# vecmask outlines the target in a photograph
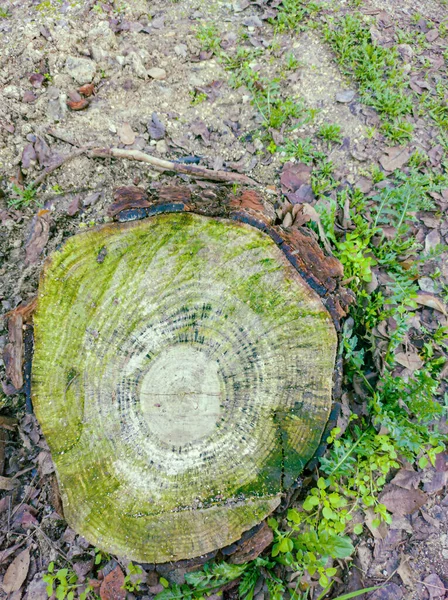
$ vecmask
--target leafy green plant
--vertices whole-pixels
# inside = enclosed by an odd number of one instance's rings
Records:
[[[55,566],[53,562],[49,563],[47,572],[43,577],[43,581],[48,584],[46,590],[48,597],[51,597],[54,593],[57,600],[74,600],[80,586],[77,582],[77,574],[67,568],[60,569],[55,572]],[[87,586],[79,595],[79,600],[86,600],[94,589],[90,586]]]
[[[220,43],[221,45],[221,38],[218,31],[216,27],[213,23],[209,23],[205,24],[201,24],[198,29],[196,33],[196,38],[200,43],[203,51],[212,52],[215,54],[219,54],[221,50]]]
[[[127,567],[127,574],[124,581],[124,589],[131,592],[138,591],[140,590],[140,585],[143,580],[141,576],[143,572],[142,568],[138,565],[134,565],[131,561]]]
[[[318,137],[328,141],[328,142],[332,142],[340,144],[342,141],[342,131],[340,126],[335,124],[323,124],[319,129],[317,133]]]
[[[16,185],[13,185],[12,188],[15,196],[11,196],[7,199],[7,203],[11,208],[20,209],[28,207],[35,199],[36,195],[36,191],[33,187],[29,186],[23,189]]]

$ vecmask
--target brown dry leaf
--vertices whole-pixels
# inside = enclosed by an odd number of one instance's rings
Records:
[[[400,352],[395,355],[395,359],[397,363],[407,368],[412,372],[419,370],[423,366],[423,362],[416,351],[409,351],[407,352]]]
[[[386,149],[385,153],[380,159],[380,163],[384,170],[392,172],[394,170],[402,168],[408,161],[411,155],[412,154],[408,148],[404,148],[399,146]]]
[[[295,192],[303,185],[310,185],[311,181],[311,175],[312,167],[303,163],[291,163],[289,162],[284,165],[281,176],[281,187],[283,193]]]
[[[14,488],[18,487],[19,483],[20,482],[16,479],[8,478],[9,477],[0,476],[0,490],[9,491],[13,490]]]
[[[373,508],[369,507],[365,513],[365,523],[370,531],[374,538],[381,540],[385,539],[387,535],[388,530],[387,525],[382,521],[378,527],[373,527],[372,522],[377,519],[377,515],[374,512]]]
[[[32,222],[30,234],[25,244],[26,252],[25,264],[28,265],[36,263],[40,256],[48,241],[49,237],[51,215],[49,211],[45,209],[41,209],[35,216]]]
[[[445,598],[445,593],[448,591],[444,584],[440,578],[437,574],[431,574],[426,577],[423,581],[427,589],[429,594],[430,600],[434,600],[438,599]]]
[[[126,590],[123,589],[124,583],[124,575],[120,567],[117,565],[109,574],[105,576],[100,588],[100,596],[101,600],[125,600],[126,596]]]
[[[303,215],[309,216],[311,220],[317,224],[320,239],[325,249],[330,256],[332,256],[332,252],[331,248],[323,226],[321,222],[320,217],[314,207],[306,203],[302,205],[302,211]]]
[[[197,118],[193,123],[192,121],[190,128],[192,133],[197,137],[201,137],[203,142],[206,146],[210,146],[211,142],[210,141],[210,132],[205,122]]]
[[[3,583],[3,588],[6,593],[14,592],[20,589],[26,578],[28,573],[30,562],[30,551],[28,547],[15,558],[9,566],[4,576]]]
[[[53,473],[55,469],[51,456],[49,451],[41,451],[37,457],[38,463],[38,470],[41,477]]]
[[[398,575],[399,575],[403,582],[405,586],[413,587],[414,583],[413,571],[410,566],[408,558],[401,555],[401,559],[400,564],[397,570]]]
[[[392,480],[391,483],[395,485],[408,490],[417,488],[421,480],[423,475],[421,472],[417,472],[413,470],[401,469],[395,476]]]
[[[125,145],[131,145],[135,142],[136,134],[132,129],[129,123],[125,122],[117,128],[117,133],[119,137],[121,142]]]
[[[419,292],[415,300],[419,305],[425,306],[429,308],[432,308],[442,313],[447,317],[447,313],[445,305],[439,298],[431,294],[423,292]]]
[[[88,107],[90,101],[85,98],[84,98],[80,100],[67,100],[67,106],[73,111],[79,111],[84,109]]]
[[[136,186],[124,186],[117,188],[114,192],[114,202],[109,206],[107,211],[109,216],[114,216],[123,210],[133,208],[146,208],[150,206],[147,194],[145,190]]]
[[[86,84],[78,88],[78,92],[86,97],[90,97],[94,92],[94,84],[90,83],[91,84]]]
[[[418,489],[409,490],[391,485],[387,491],[383,492],[380,498],[380,502],[384,504],[390,513],[403,515],[412,514],[427,502],[428,496],[422,491]]]

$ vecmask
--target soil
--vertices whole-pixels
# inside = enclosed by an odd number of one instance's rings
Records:
[[[3,314],[34,298],[42,266],[47,256],[68,237],[88,227],[112,220],[107,211],[117,187],[137,185],[151,192],[174,179],[137,162],[77,156],[49,175],[39,187],[35,200],[27,207],[10,207],[18,188],[26,188],[46,167],[81,146],[130,148],[172,161],[195,160],[205,167],[245,173],[267,189],[276,208],[280,206],[279,178],[285,161],[282,152],[271,153],[263,136],[263,118],[247,87],[232,87],[231,74],[213,53],[205,51],[197,35],[202,25],[214,25],[228,54],[233,54],[238,46],[237,35],[243,35],[244,44],[261,50],[253,69],[269,79],[281,76],[282,96],[304,101],[306,108],[319,109],[313,122],[295,129],[291,139],[311,137],[316,148],[328,153],[335,166],[335,177],[346,186],[365,180],[372,165],[378,166],[388,144],[383,135],[368,136],[368,129],[378,125],[378,114],[361,103],[355,83],[343,75],[317,27],[276,35],[265,13],[267,2],[204,0],[130,0],[119,2],[13,0],[3,4],[9,13],[0,20],[0,299]],[[21,484],[1,493],[0,578],[14,557],[31,543],[31,563],[22,587],[12,595],[0,590],[0,598],[39,600],[47,598],[42,578],[50,562],[61,558],[79,566],[81,583],[93,575],[93,550],[85,540],[66,526],[58,500],[53,469],[46,443],[32,414],[26,413],[24,396],[13,389],[0,360],[4,397],[0,391],[0,413],[19,419],[8,431],[3,475]],[[448,597],[448,501],[446,483],[430,497],[424,508],[398,524],[399,538],[381,544],[372,534],[364,534],[360,553],[335,589],[340,594],[366,585],[391,584],[389,596],[372,595],[368,598],[403,598],[414,600]],[[438,24],[446,13],[446,4],[433,1],[417,5],[410,0],[365,0],[360,9],[369,15],[385,10],[392,21],[409,30],[416,12]],[[431,150],[437,142],[433,128],[417,118],[415,147]],[[332,146],[315,136],[320,124],[340,124],[344,142]],[[93,82],[94,90],[84,110],[70,110],[66,100],[79,101],[78,87]],[[139,597],[152,598],[160,588],[158,575],[147,565],[147,580]],[[29,247],[45,214],[49,233],[29,258]],[[412,579],[402,578],[397,570],[405,558],[412,566]],[[154,113],[166,129],[160,136],[150,131]],[[7,344],[7,320],[0,321],[0,351]],[[36,158],[32,151],[28,167],[24,149],[37,143],[42,149]],[[441,284],[448,284],[448,262],[440,261]],[[215,184],[193,182],[183,175],[180,180],[215,192]],[[298,68],[288,71],[284,65],[290,52],[298,62]],[[337,102],[337,93],[353,91],[355,96],[348,102]],[[423,241],[430,231],[421,220],[416,235]],[[445,220],[440,227],[440,241],[448,243]],[[442,52],[447,46],[446,38],[435,41]],[[444,469],[426,471],[429,480]],[[283,134],[280,130],[275,141],[281,147]],[[262,588],[255,599],[265,598]]]

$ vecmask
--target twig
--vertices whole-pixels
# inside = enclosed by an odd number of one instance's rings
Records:
[[[127,149],[115,148],[95,148],[87,152],[89,156],[100,158],[119,158],[144,162],[150,165],[156,170],[161,172],[168,171],[185,174],[199,178],[230,183],[238,183],[250,185],[259,185],[256,181],[244,175],[236,173],[223,171],[216,171],[197,166],[178,163],[157,158],[140,151]]]
[[[92,144],[88,144],[82,147],[76,147],[76,142],[63,135],[53,130],[48,130],[48,134],[71,145],[75,148],[72,153],[64,156],[56,163],[47,167],[28,187],[34,189],[40,185],[45,179],[49,175],[54,171],[67,162],[83,154],[93,158],[118,158],[137,161],[144,162],[152,166],[152,168],[160,172],[171,171],[192,176],[198,178],[229,183],[237,183],[249,185],[259,185],[256,181],[244,175],[236,173],[223,171],[216,171],[202,167],[173,162],[157,158],[137,150],[124,149],[118,148],[92,148]]]

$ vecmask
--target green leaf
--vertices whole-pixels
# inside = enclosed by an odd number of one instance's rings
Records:
[[[376,586],[374,587],[365,588],[363,589],[348,593],[333,599],[334,600],[351,600],[351,599],[359,596],[366,593],[372,592],[381,588],[383,586]]]
[[[159,580],[159,582],[165,589],[169,588],[169,582],[164,578],[162,576]]]
[[[322,511],[323,516],[328,520],[332,519],[335,515],[331,508],[328,507],[324,507]]]
[[[311,511],[313,508],[319,504],[319,499],[315,496],[309,495],[305,500],[302,505],[303,509],[307,511]]]
[[[353,531],[356,535],[360,535],[362,533],[363,529],[363,528],[362,524],[356,524],[353,529]]]
[[[429,461],[427,457],[426,456],[422,456],[419,460],[418,462],[418,466],[422,469],[423,469],[428,465]]]
[[[317,484],[318,488],[322,490],[322,489],[326,489],[328,487],[326,482],[324,478],[320,477],[317,482]]]
[[[279,551],[283,553],[290,552],[292,551],[294,546],[293,541],[289,538],[283,538],[279,543]]]
[[[289,509],[287,513],[287,519],[297,524],[301,523],[302,518],[300,513],[295,509]]]
[[[324,588],[328,585],[329,581],[328,577],[325,574],[321,574],[321,575],[319,579],[319,584]]]

